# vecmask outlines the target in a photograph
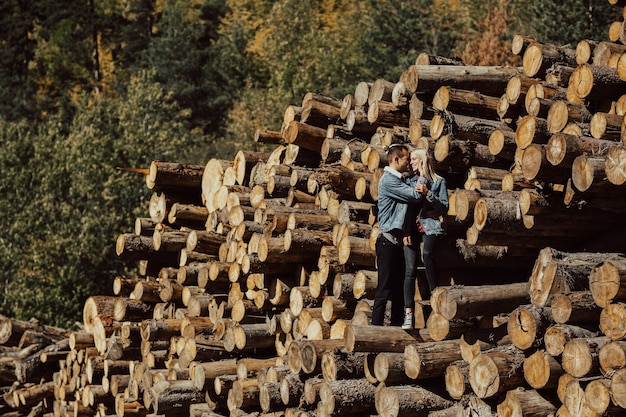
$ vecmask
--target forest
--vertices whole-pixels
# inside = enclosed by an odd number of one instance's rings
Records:
[[[239,149],[260,149],[252,138],[257,128],[280,129],[281,114],[288,105],[300,103],[308,91],[340,98],[353,91],[356,83],[381,78],[394,82],[421,52],[462,59],[467,65],[520,65],[519,58],[510,53],[514,34],[534,37],[540,41],[575,47],[580,39],[606,40],[609,24],[623,17],[607,0],[573,0],[566,2],[542,0],[186,0],[6,0],[0,3],[0,231],[0,314],[26,320],[33,317],[47,324],[70,327],[80,320],[84,299],[91,294],[109,294],[114,276],[133,273],[115,254],[115,240],[120,231],[133,229],[129,219],[146,213],[150,192],[143,176],[118,168],[146,168],[155,160],[204,165],[212,157],[231,159]]]

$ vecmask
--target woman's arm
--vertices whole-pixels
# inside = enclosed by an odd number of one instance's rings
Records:
[[[449,205],[447,188],[445,179],[443,177],[434,183],[430,193],[426,197],[427,200],[432,206],[440,215],[444,215],[447,213]]]

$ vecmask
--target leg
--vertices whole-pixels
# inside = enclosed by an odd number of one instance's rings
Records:
[[[393,278],[394,249],[394,245],[382,236],[379,236],[376,242],[378,280],[372,312],[372,325],[383,325],[387,300],[391,297],[391,281]]]
[[[424,234],[422,237],[423,245],[423,251],[422,255],[425,268],[425,272],[429,287],[430,291],[434,290],[438,286],[438,282],[436,268],[434,258],[434,252],[435,246],[437,239],[437,235],[428,235]]]
[[[415,281],[416,277],[415,274],[418,254],[417,249],[418,242],[414,242],[414,244],[410,246],[404,246],[403,251],[404,249],[405,268],[403,289],[404,297],[404,306],[406,310],[412,310],[414,306],[415,288]]]

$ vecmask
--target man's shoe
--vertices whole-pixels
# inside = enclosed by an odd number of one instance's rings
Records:
[[[400,327],[404,330],[409,330],[413,329],[413,312],[405,312],[404,316],[404,320],[402,326]]]

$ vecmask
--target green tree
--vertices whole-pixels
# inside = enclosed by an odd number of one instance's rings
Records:
[[[576,46],[577,42],[583,39],[606,40],[608,28],[612,21],[621,19],[621,10],[603,0],[574,0],[567,2],[557,2],[546,0],[522,1],[517,8],[517,16],[520,20],[520,27],[524,33],[535,37],[542,42]]]
[[[371,76],[364,79],[383,78],[392,81],[397,80],[400,74],[413,63],[420,52],[449,57],[454,57],[469,22],[467,2],[456,0],[421,0],[413,2],[398,0],[388,0],[383,8],[377,1],[368,0],[370,16],[365,25],[366,34],[363,45],[369,71]]]
[[[366,63],[361,51],[362,32],[354,29],[367,11],[363,9],[364,2],[324,0],[309,2],[301,2],[293,0],[284,0],[276,2],[244,2],[249,9],[238,9],[230,15],[223,27],[223,34],[250,33],[241,40],[246,40],[245,51],[255,64],[253,71],[246,79],[245,86],[229,114],[226,131],[226,138],[229,143],[251,143],[252,135],[257,128],[281,129],[282,112],[288,105],[300,103],[307,92],[314,91],[340,98],[352,91],[362,76]],[[224,39],[236,39],[230,35]]]
[[[509,12],[507,9],[508,5],[504,0],[492,0],[487,2],[488,8],[483,18],[480,20],[479,25],[475,30],[468,29],[467,42],[463,51],[460,56],[465,63],[469,65],[506,65],[517,66],[521,65],[520,58],[511,52],[511,40],[513,36],[510,26],[512,22]]]
[[[32,117],[34,113],[29,103],[34,87],[29,78],[28,64],[33,59],[35,43],[28,34],[32,31],[33,11],[33,1],[6,0],[0,3],[0,86],[0,113],[11,120],[16,120],[26,115]]]
[[[2,186],[9,194],[1,201],[8,214],[0,219],[3,230],[10,231],[0,245],[0,263],[11,271],[5,275],[2,313],[25,319],[34,316],[47,323],[68,326],[79,318],[85,298],[90,294],[110,293],[112,278],[133,266],[122,263],[115,254],[115,242],[118,234],[133,230],[134,216],[146,215],[149,193],[142,175],[118,171],[116,167],[146,167],[154,159],[176,161],[186,145],[191,147],[194,142],[187,131],[185,121],[189,115],[178,111],[176,105],[159,84],[152,81],[153,74],[141,73],[129,85],[127,94],[120,101],[92,100],[87,94],[79,101],[79,107],[68,124],[64,115],[52,116],[36,128],[30,129],[22,125],[2,125],[7,144],[16,156],[3,154],[0,168],[4,174]]]

